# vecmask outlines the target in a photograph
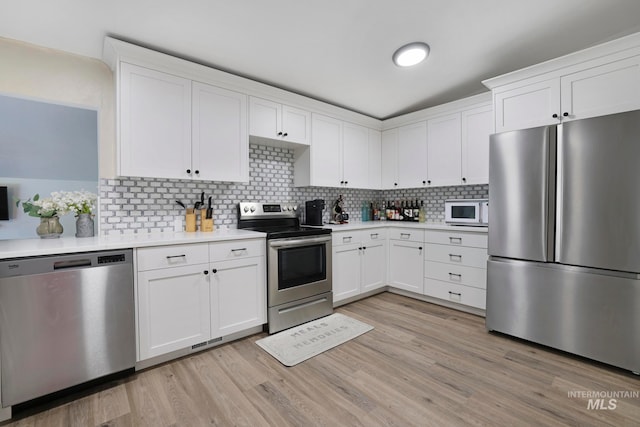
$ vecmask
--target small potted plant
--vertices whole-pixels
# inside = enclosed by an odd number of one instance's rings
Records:
[[[83,191],[63,192],[62,193],[69,210],[75,214],[76,218],[76,237],[90,237],[94,236],[94,229],[93,212],[97,198],[96,194],[82,190]]]
[[[23,207],[23,211],[30,216],[40,218],[40,224],[35,231],[41,238],[59,238],[63,231],[63,227],[59,221],[60,217],[68,212],[69,208],[64,198],[57,193],[52,193],[51,197],[42,198],[37,194],[25,201],[16,200],[16,208],[21,202]]]

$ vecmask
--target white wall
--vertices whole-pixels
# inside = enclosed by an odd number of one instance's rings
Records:
[[[32,45],[22,42],[0,37],[0,93],[66,105],[91,108],[98,111],[99,177],[107,178],[115,176],[115,84],[112,72],[103,62],[99,60]]]

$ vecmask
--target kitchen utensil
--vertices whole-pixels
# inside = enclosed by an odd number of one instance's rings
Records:
[[[211,219],[212,217],[212,196],[209,196],[208,201],[208,206],[206,212],[206,219]]]

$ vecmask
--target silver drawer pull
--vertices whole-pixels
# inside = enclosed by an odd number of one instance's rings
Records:
[[[453,291],[448,291],[449,295],[449,296],[451,299],[456,298],[454,299],[460,300],[462,295],[460,294],[462,293],[451,292]]]
[[[351,242],[352,238],[351,236],[346,236],[348,237],[343,237],[343,243],[346,243]]]
[[[448,273],[450,279],[454,279],[454,278],[459,281],[461,280],[462,276],[461,274],[452,273]]]
[[[458,262],[462,261],[462,255],[454,254],[449,254],[449,257],[451,261],[455,261]]]
[[[378,237],[378,233],[371,233],[370,236],[371,239],[377,239]]]
[[[245,251],[248,249],[246,248],[240,248],[238,249],[231,249],[231,252],[234,252]]]
[[[186,254],[182,254],[180,255],[166,256],[167,259],[180,258],[186,258]]]
[[[400,237],[403,238],[407,239],[410,238],[410,233],[400,233]]]
[[[453,244],[462,244],[462,238],[460,237],[449,237],[450,243]]]

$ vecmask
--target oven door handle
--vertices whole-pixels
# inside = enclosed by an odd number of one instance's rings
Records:
[[[325,243],[331,241],[331,236],[321,236],[323,237],[304,238],[282,239],[276,239],[269,242],[269,246],[273,248],[292,247],[297,246],[301,246],[318,243]]]

